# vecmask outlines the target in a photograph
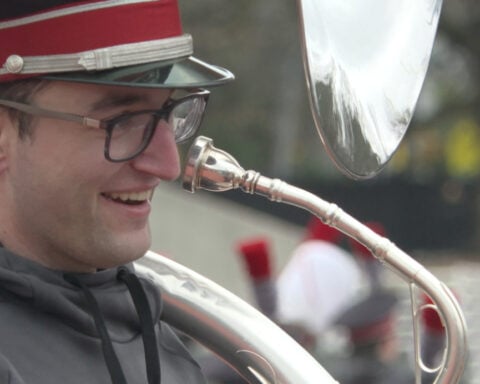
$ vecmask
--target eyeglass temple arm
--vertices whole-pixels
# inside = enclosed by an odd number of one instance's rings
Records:
[[[34,106],[7,100],[0,99],[0,104],[5,106],[11,108],[33,115],[46,117],[58,119],[75,122],[89,127],[96,128],[101,128],[101,121],[83,116],[72,114],[53,111]]]

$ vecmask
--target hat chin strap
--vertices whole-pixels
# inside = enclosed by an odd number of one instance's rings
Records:
[[[17,74],[30,74],[53,73],[80,71],[85,71],[104,70],[138,64],[143,64],[158,61],[168,60],[188,56],[193,54],[193,44],[191,35],[185,34],[181,36],[143,42],[132,43],[119,45],[76,53],[41,56],[28,56],[10,55],[0,69],[0,75],[8,74],[12,73]]]

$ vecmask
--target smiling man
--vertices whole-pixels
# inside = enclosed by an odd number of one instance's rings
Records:
[[[0,4],[0,193],[0,339],[0,383],[90,383],[204,383],[201,370],[168,326],[161,321],[162,304],[159,289],[147,277],[137,274],[131,262],[141,257],[150,247],[151,238],[149,226],[150,201],[159,183],[176,179],[180,172],[177,144],[190,138],[197,132],[208,100],[208,92],[202,88],[223,84],[234,78],[227,70],[207,64],[193,57],[191,36],[182,33],[177,2],[172,0],[43,1],[27,0],[7,0]]]

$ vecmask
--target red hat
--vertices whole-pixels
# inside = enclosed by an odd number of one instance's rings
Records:
[[[308,221],[306,229],[306,240],[322,240],[333,243],[338,244],[341,240],[344,234],[335,228],[323,223],[320,219],[314,216]]]
[[[233,75],[225,69],[210,65],[191,56],[193,52],[192,38],[187,33],[183,35],[177,0],[45,0],[2,0],[0,6],[0,83],[35,76],[52,79],[102,84],[170,88],[190,88],[217,85],[233,79]]]
[[[247,267],[249,273],[252,278],[258,279],[262,279],[270,277],[271,273],[270,257],[268,247],[268,242],[266,238],[260,237],[258,238],[248,239],[237,244],[237,251],[242,257]]]

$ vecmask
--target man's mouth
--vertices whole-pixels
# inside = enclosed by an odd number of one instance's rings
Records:
[[[113,192],[111,193],[102,193],[101,195],[106,198],[115,202],[124,204],[133,205],[139,205],[148,201],[152,198],[153,194],[153,190],[149,190],[145,191],[138,192],[118,193]]]

